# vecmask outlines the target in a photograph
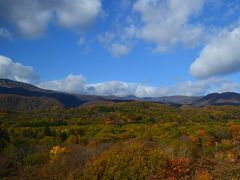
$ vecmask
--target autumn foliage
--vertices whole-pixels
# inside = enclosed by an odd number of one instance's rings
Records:
[[[172,180],[191,179],[202,180],[225,179],[240,179],[240,107],[225,106],[221,107],[214,106],[202,108],[184,107],[173,107],[157,103],[143,102],[126,102],[128,103],[90,104],[77,108],[69,109],[29,112],[16,112],[0,111],[0,179],[57,179],[62,180],[81,179],[85,180],[112,179],[140,179],[157,180],[161,179]]]

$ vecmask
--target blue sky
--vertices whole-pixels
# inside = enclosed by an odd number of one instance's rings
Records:
[[[21,0],[1,0],[0,5],[0,77],[31,83],[44,88],[61,91],[85,94],[110,95],[122,96],[131,95],[142,97],[150,96],[181,95],[202,95],[213,92],[235,91],[239,92],[240,84],[239,80],[240,60],[240,54],[239,50],[240,44],[240,0],[234,0],[143,0],[119,0],[115,1],[103,0]]]

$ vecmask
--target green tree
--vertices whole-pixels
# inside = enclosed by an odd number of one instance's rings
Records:
[[[8,133],[0,123],[0,152],[8,145],[6,144],[10,142],[9,134]]]

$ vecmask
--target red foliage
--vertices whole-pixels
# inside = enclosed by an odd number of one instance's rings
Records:
[[[177,159],[172,159],[168,161],[168,168],[167,172],[168,178],[169,176],[171,180],[173,178],[177,178],[187,175],[190,171],[190,160],[188,158],[184,157]]]

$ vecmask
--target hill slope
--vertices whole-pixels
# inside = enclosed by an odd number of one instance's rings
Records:
[[[60,104],[61,104],[62,107],[67,108],[77,107],[84,103],[86,103],[85,102],[74,95],[65,93],[58,92],[47,90],[45,90],[29,84],[4,79],[0,79],[0,97],[3,95],[8,95],[8,100],[13,94],[13,98],[16,98],[16,96],[31,97],[32,99],[37,98],[34,100],[43,102],[44,101],[52,101],[53,99]],[[21,98],[22,101],[25,100],[27,101],[27,98]]]
[[[2,110],[21,111],[43,110],[52,110],[59,109],[63,108],[62,104],[58,101],[52,98],[42,97],[27,97],[23,96],[2,94],[1,96],[0,94],[0,109]]]
[[[223,105],[227,105],[240,106],[240,94],[232,92],[226,92],[224,93],[213,93],[203,97],[200,99],[195,103],[193,104],[196,106],[202,106],[215,105],[219,106]]]

